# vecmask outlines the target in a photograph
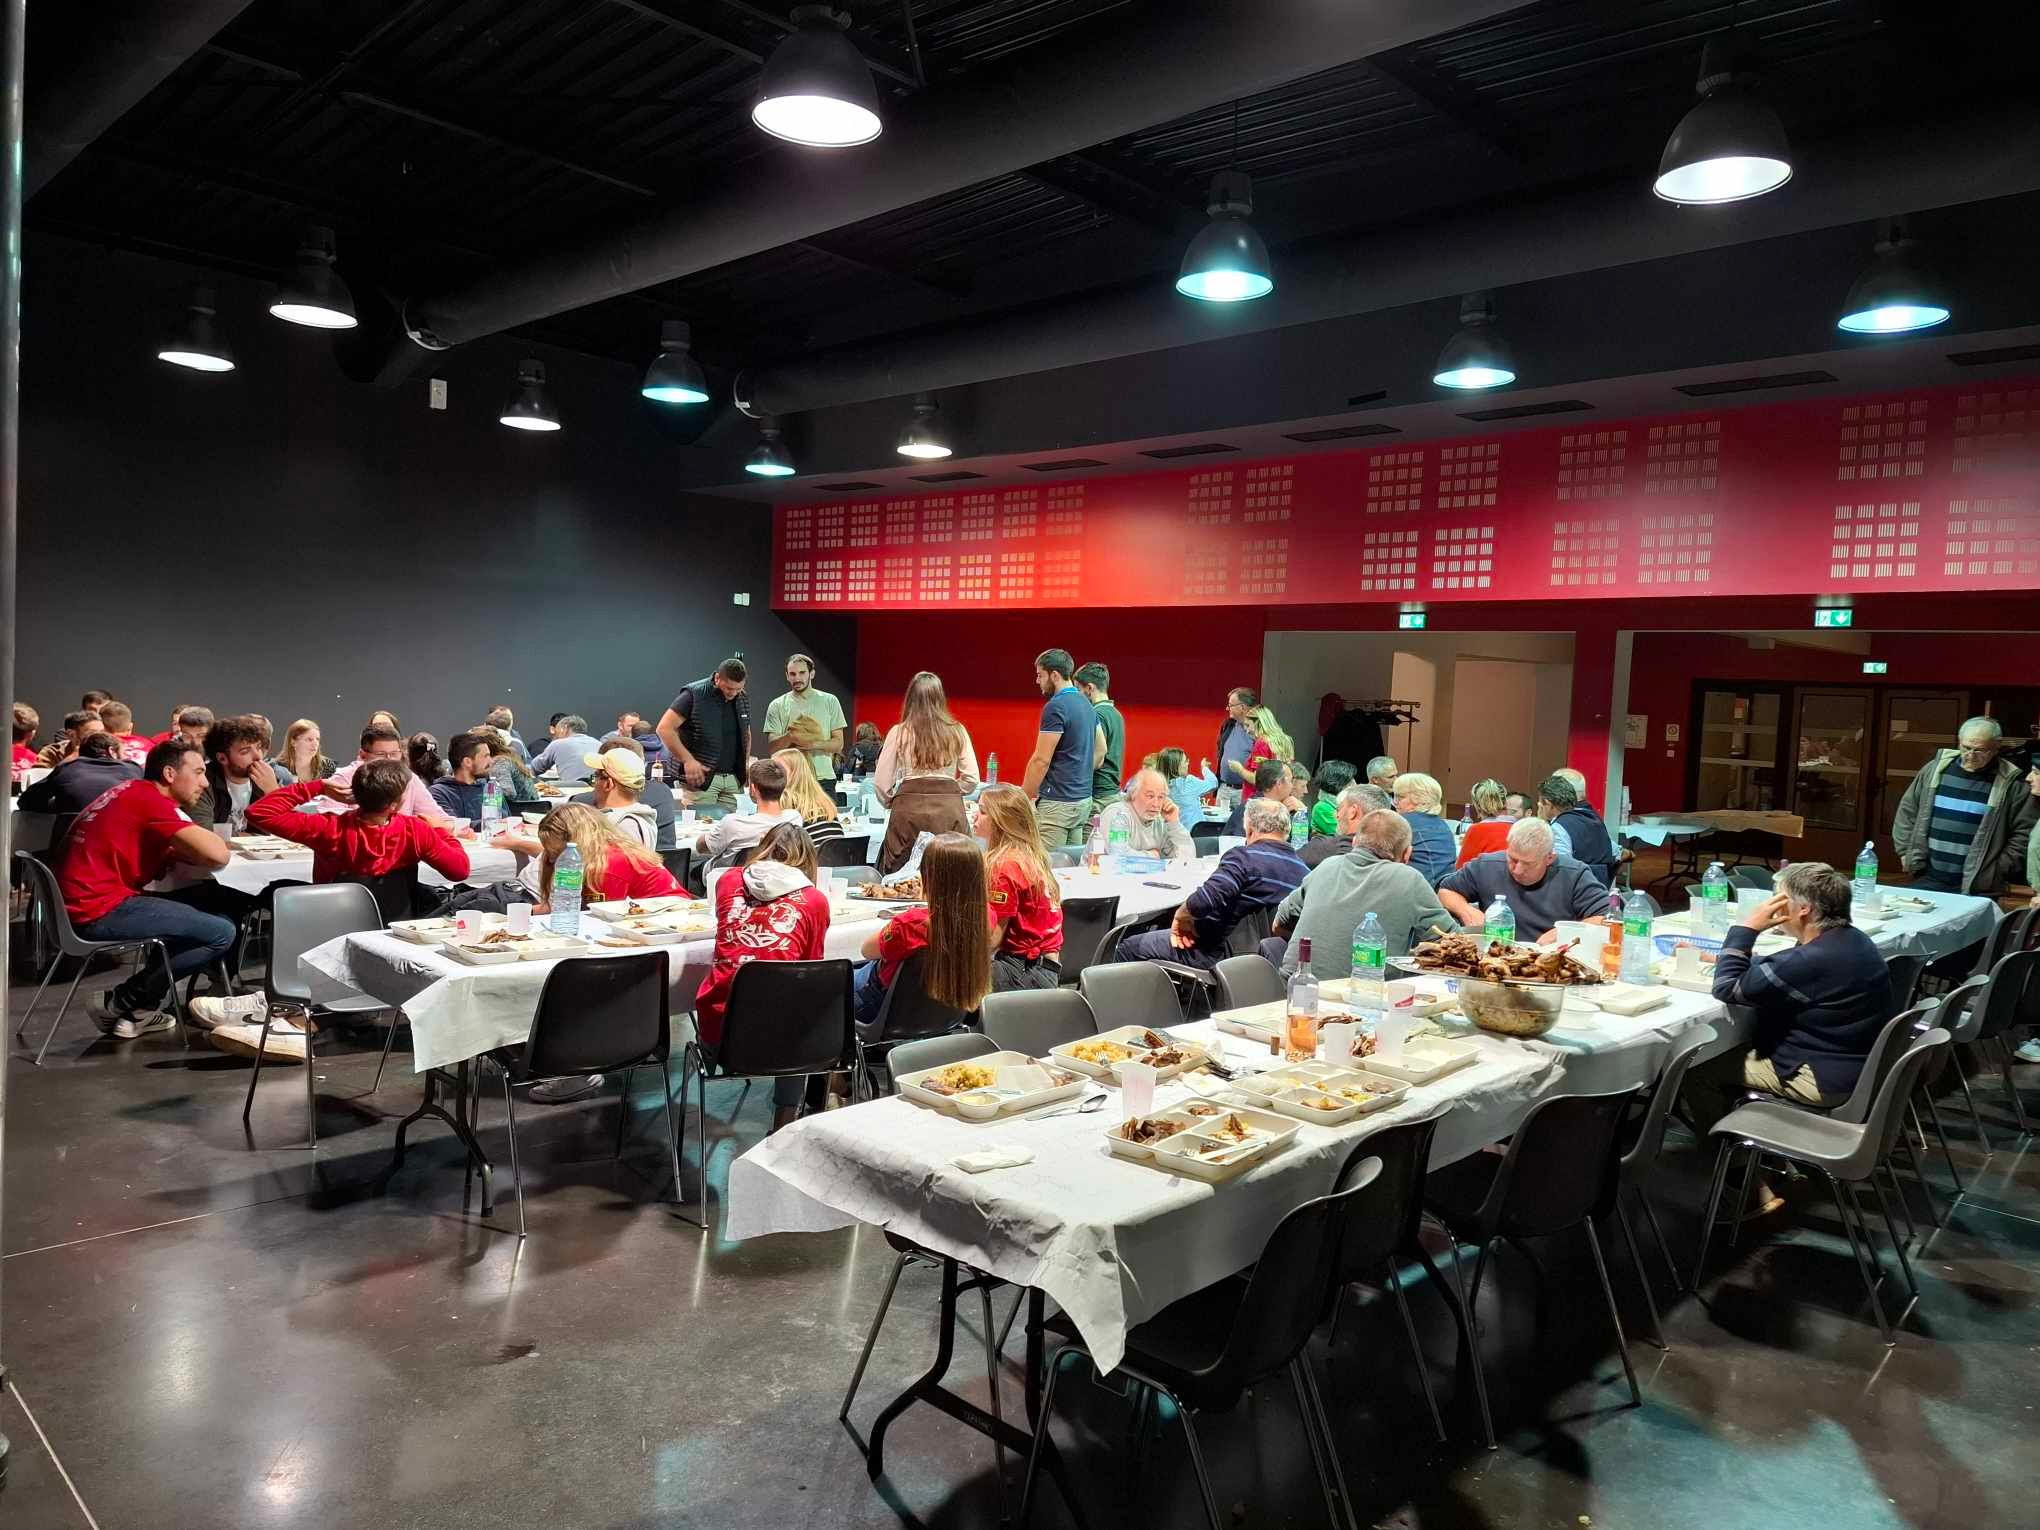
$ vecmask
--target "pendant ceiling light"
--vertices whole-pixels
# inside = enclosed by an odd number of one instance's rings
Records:
[[[1948,321],[1951,315],[1944,289],[1916,262],[1916,242],[1907,236],[1902,225],[1894,221],[1882,229],[1871,264],[1852,286],[1837,323],[1839,329],[1852,334],[1883,335],[1906,333],[1930,328]]]
[[[789,14],[795,30],[779,43],[765,63],[751,118],[758,127],[778,138],[811,147],[845,147],[872,141],[882,130],[877,91],[869,66],[845,33],[850,18],[826,5],[799,5]]]
[[[1180,294],[1203,301],[1228,303],[1261,298],[1274,290],[1269,257],[1263,239],[1247,219],[1253,208],[1251,179],[1238,169],[1238,102],[1233,107],[1231,167],[1214,175],[1206,208],[1211,221],[1195,235],[1185,253],[1175,285]]]
[[[938,407],[931,394],[923,393],[915,397],[912,420],[901,430],[896,447],[898,455],[919,460],[940,460],[952,456],[952,449],[940,424]]]
[[[745,462],[745,471],[756,476],[771,478],[791,476],[797,471],[782,441],[782,433],[775,420],[768,417],[761,421],[760,442]]]
[[[158,360],[195,371],[220,373],[234,370],[236,363],[230,348],[218,332],[215,324],[216,300],[214,288],[199,285],[193,292],[185,314],[172,329],[157,352]]]
[[[662,323],[660,353],[647,370],[640,390],[643,397],[665,404],[696,404],[708,401],[710,396],[705,376],[690,351],[691,331],[686,321],[667,320]]]
[[[1754,91],[1754,77],[1736,61],[1734,34],[1723,34],[1707,41],[1696,89],[1701,97],[1675,128],[1664,151],[1653,191],[1662,199],[1681,204],[1720,204],[1762,195],[1787,183],[1793,171],[1785,130],[1775,111]]]
[[[282,285],[268,312],[277,318],[306,327],[338,329],[355,328],[358,322],[349,288],[333,269],[335,250],[332,230],[321,227],[308,227],[298,249],[293,273]]]
[[[1440,353],[1432,378],[1436,386],[1464,391],[1475,391],[1504,386],[1515,381],[1517,374],[1514,358],[1496,326],[1494,305],[1488,293],[1475,293],[1463,299],[1460,312],[1461,327]]]
[[[561,430],[562,425],[547,388],[543,362],[527,358],[518,363],[518,390],[503,409],[498,421],[504,426],[524,431],[549,432]]]

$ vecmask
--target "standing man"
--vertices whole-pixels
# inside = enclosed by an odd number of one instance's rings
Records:
[[[1960,725],[1956,750],[1944,749],[1912,779],[1895,813],[1891,839],[1915,887],[1993,897],[2024,876],[2027,845],[2034,829],[2036,798],[2022,786],[2020,771],[2011,760],[1999,758],[2002,728],[1994,717],[1974,717]]]
[[[1098,726],[1095,708],[1070,680],[1075,664],[1068,651],[1057,648],[1044,651],[1035,660],[1035,682],[1045,699],[1036,744],[1024,770],[1022,789],[1035,800],[1036,817],[1045,849],[1083,843],[1088,824]]]
[[[739,775],[747,772],[753,756],[746,684],[747,669],[740,657],[724,660],[712,674],[683,687],[659,721],[657,732],[670,758],[682,774],[682,806],[692,809],[704,804],[724,812],[736,807]]]
[[[1093,661],[1080,666],[1073,677],[1074,682],[1092,704],[1097,720],[1090,811],[1095,816],[1126,796],[1121,787],[1125,745],[1125,720],[1109,696],[1109,671],[1104,664]]]
[[[785,669],[788,690],[770,702],[764,718],[769,750],[794,749],[806,754],[818,780],[825,783],[835,780],[835,757],[842,752],[845,741],[846,719],[837,696],[813,688],[814,664],[810,657],[796,653],[787,659]]]
[[[1254,741],[1244,725],[1247,713],[1258,704],[1257,694],[1251,688],[1239,687],[1228,692],[1224,721],[1219,732],[1217,744],[1218,770],[1218,805],[1229,807],[1241,801],[1244,790],[1252,783],[1245,767]]]

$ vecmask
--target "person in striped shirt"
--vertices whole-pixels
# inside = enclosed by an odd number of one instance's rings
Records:
[[[1903,796],[1894,819],[1891,839],[1915,887],[1995,897],[2024,874],[2027,848],[2036,816],[2036,799],[2022,788],[2018,766],[1999,756],[2003,730],[1994,718],[1976,717],[1961,724],[1956,749],[1938,751],[1935,759],[1917,774]]]

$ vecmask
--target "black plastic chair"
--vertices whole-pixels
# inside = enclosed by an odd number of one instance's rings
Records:
[[[1061,951],[1061,984],[1073,985],[1087,966],[1097,959],[1099,948],[1117,916],[1118,896],[1067,899],[1061,905],[1063,920],[1063,943]]]
[[[922,982],[928,953],[924,948],[903,959],[884,997],[868,1038],[864,1035],[855,1036],[853,1091],[861,1091],[858,1097],[869,1098],[890,1090],[889,1054],[900,1043],[932,1037],[968,1027],[974,1014],[934,1000],[926,994]],[[878,1074],[882,1069],[886,1074],[886,1091],[878,1090]]]
[[[1192,1415],[1232,1409],[1248,1389],[1286,1369],[1297,1396],[1306,1436],[1332,1526],[1341,1524],[1340,1503],[1350,1504],[1334,1441],[1305,1348],[1323,1313],[1338,1270],[1341,1232],[1353,1222],[1352,1209],[1380,1173],[1379,1160],[1368,1159],[1354,1170],[1345,1189],[1297,1207],[1281,1220],[1246,1280],[1230,1277],[1179,1300],[1126,1334],[1126,1354],[1113,1373],[1171,1401],[1180,1419],[1211,1530],[1225,1530]],[[1023,1487],[1019,1526],[1029,1524],[1034,1486],[1066,1356],[1091,1356],[1080,1339],[1070,1338],[1049,1359],[1048,1378]]]
[[[1077,989],[1062,988],[1012,991],[987,995],[981,1010],[982,1031],[1001,1049],[1021,1052],[1042,1058],[1055,1046],[1084,1039],[1097,1033],[1097,1022],[1087,1001]]]
[[[1175,987],[1159,964],[1144,962],[1122,962],[1087,968],[1078,989],[1094,1014],[1100,1032],[1134,1024],[1160,1029],[1181,1025],[1185,1020]]]
[[[847,1066],[856,1049],[852,1025],[852,963],[845,958],[801,961],[753,961],[741,967],[732,983],[720,1045],[716,1048],[715,1079],[748,1079],[834,1072]],[[703,1210],[702,1229],[706,1232],[706,1181],[710,1146],[706,1129],[707,1059],[696,1036],[685,1046],[680,1087],[683,1099],[690,1070],[696,1083],[699,1168],[698,1201]]]
[[[61,962],[68,956],[77,962],[76,972],[50,1028],[32,1061],[40,1066],[92,957],[101,954],[139,953],[142,962],[153,956],[162,962],[167,986],[165,1003],[176,1018],[181,1042],[185,1034],[185,1018],[177,994],[166,944],[159,939],[97,940],[78,936],[69,918],[57,878],[52,868],[30,852],[15,852],[16,871],[26,879],[57,948],[28,1007],[21,1014],[16,1034],[17,1041],[24,1041],[29,1020]]]
[[[852,867],[865,865],[870,851],[870,836],[866,834],[854,836],[840,836],[815,845],[817,865],[827,867]]]
[[[1460,1241],[1471,1240],[1479,1247],[1472,1279],[1462,1301],[1471,1328],[1478,1333],[1477,1298],[1486,1268],[1498,1242],[1585,1229],[1634,1404],[1641,1406],[1641,1393],[1631,1361],[1595,1223],[1614,1208],[1619,1178],[1619,1130],[1639,1091],[1633,1089],[1595,1095],[1557,1096],[1537,1104],[1518,1128],[1498,1165],[1492,1155],[1476,1154],[1431,1176],[1427,1189],[1427,1206],[1454,1234],[1453,1265],[1458,1280]],[[1469,1349],[1478,1387],[1485,1392],[1478,1343]]]
[[[1769,892],[1774,890],[1774,873],[1765,865],[1744,863],[1728,868],[1728,876],[1731,887],[1749,888]]]
[[[657,951],[561,961],[545,977],[526,1043],[486,1054],[502,1073],[512,1173],[517,1192],[519,1237],[526,1236],[526,1220],[516,1135],[513,1088],[552,1079],[624,1072],[619,1098],[615,1157],[621,1157],[631,1105],[631,1083],[638,1066],[656,1066],[668,1130],[675,1200],[682,1195],[679,1131],[666,1082],[671,1045],[667,951]]]
[[[1225,1011],[1243,1008],[1282,999],[1286,996],[1286,988],[1279,969],[1257,954],[1230,956],[1212,968],[1216,987],[1215,1009]]]
[[[691,846],[681,846],[674,849],[659,852],[661,862],[681,887],[689,887],[693,853]]]
[[[1135,935],[1168,928],[1172,923],[1175,911],[1174,907],[1165,907],[1121,921],[1108,930],[1089,966],[1104,966],[1117,961],[1119,945],[1124,939]],[[1065,981],[1076,981],[1066,975]]]
[[[1648,1179],[1657,1162],[1672,1109],[1698,1053],[1717,1038],[1713,1026],[1703,1024],[1691,1028],[1677,1038],[1655,1082],[1643,1116],[1632,1139],[1620,1155],[1614,1211],[1646,1299],[1658,1348],[1669,1349],[1648,1271],[1622,1197],[1631,1193],[1640,1202],[1660,1253],[1672,1277],[1675,1294],[1683,1288],[1677,1267],[1649,1196]]]

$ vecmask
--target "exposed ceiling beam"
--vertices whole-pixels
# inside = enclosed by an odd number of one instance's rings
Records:
[[[1482,98],[1456,80],[1432,67],[1414,48],[1403,48],[1376,55],[1367,61],[1368,68],[1411,99],[1479,141],[1489,151],[1519,164],[1527,158],[1502,118]]]
[[[917,76],[912,58],[899,55],[877,37],[853,24],[847,33],[873,71],[907,87],[919,89],[926,83]],[[777,12],[742,0],[712,0],[721,8],[733,11],[774,29],[781,34],[789,34],[796,29],[784,11]]]
[[[1196,214],[1174,195],[1150,184],[1146,179],[1118,165],[1102,150],[1091,150],[1029,167],[1022,172],[1026,177],[1092,207],[1097,212],[1172,240],[1183,236],[1196,224]]]

